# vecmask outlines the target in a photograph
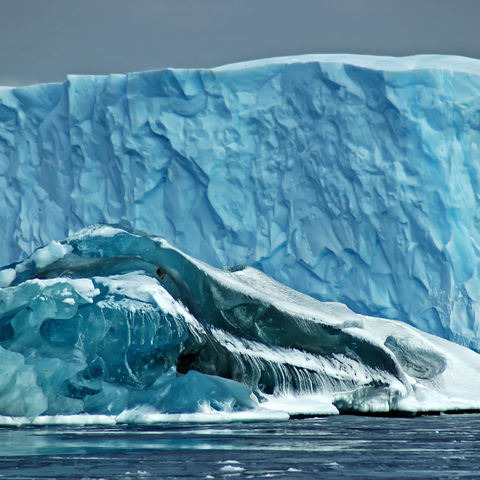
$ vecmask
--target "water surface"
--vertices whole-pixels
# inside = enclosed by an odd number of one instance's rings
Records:
[[[0,428],[0,478],[31,479],[57,478],[62,479],[206,479],[239,478],[254,479],[273,478],[296,479],[330,478],[335,479],[359,478],[424,479],[479,478],[480,466],[480,415],[443,415],[411,418],[389,418],[346,416],[294,420],[274,423],[238,423],[218,425],[192,424],[170,424],[142,427],[80,427]]]

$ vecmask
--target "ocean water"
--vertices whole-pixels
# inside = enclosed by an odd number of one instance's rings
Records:
[[[347,416],[299,419],[282,422],[236,423],[218,425],[198,424],[168,424],[143,427],[55,427],[0,428],[0,479],[7,479],[207,479],[311,479],[318,478],[345,479],[349,478],[419,479],[480,478],[480,414],[394,418]]]

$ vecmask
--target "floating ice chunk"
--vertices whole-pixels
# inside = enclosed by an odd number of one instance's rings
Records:
[[[219,469],[220,472],[225,473],[239,473],[244,471],[246,469],[245,468],[240,466],[234,465],[225,465]]]
[[[342,304],[320,302],[283,286],[255,268],[216,269],[185,254],[158,237],[118,228],[114,236],[92,227],[66,240],[63,245],[69,254],[39,270],[31,258],[16,266],[17,275],[8,287],[0,288],[0,414],[3,424],[105,423],[153,423],[190,421],[219,422],[286,419],[291,415],[321,415],[348,412],[364,413],[471,410],[480,409],[480,354],[400,322],[356,314]]]

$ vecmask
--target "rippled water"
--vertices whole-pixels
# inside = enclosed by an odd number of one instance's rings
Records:
[[[372,478],[413,479],[480,478],[480,415],[443,415],[428,417],[404,418],[387,418],[346,416],[296,420],[284,422],[217,425],[180,424],[149,427],[76,427],[0,428],[0,478],[30,479],[34,478],[149,479],[275,478],[294,479],[333,478]]]

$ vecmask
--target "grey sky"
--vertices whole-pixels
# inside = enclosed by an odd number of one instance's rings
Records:
[[[195,0],[0,0],[0,86],[50,81],[63,81],[68,73],[106,73],[134,71],[167,67],[206,67],[263,57],[307,53],[361,53],[385,55],[406,55],[420,53],[436,53],[455,54],[480,58],[480,0]]]

